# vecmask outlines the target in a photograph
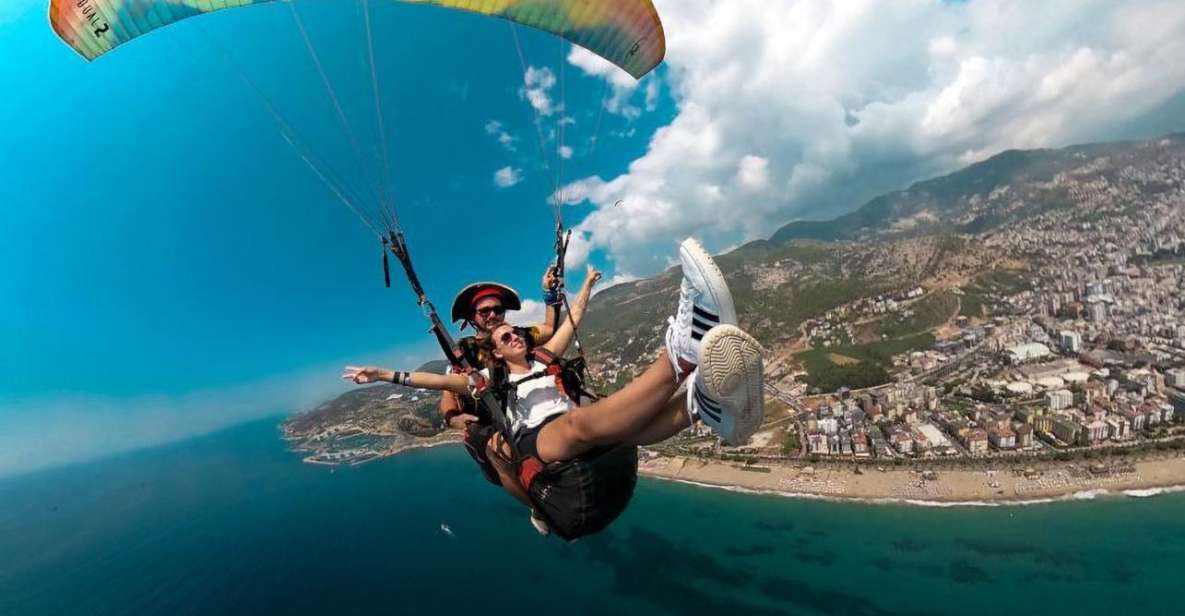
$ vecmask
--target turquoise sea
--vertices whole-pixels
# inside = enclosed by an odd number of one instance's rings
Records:
[[[608,533],[570,545],[536,537],[523,509],[482,481],[460,448],[424,450],[334,473],[303,463],[285,450],[272,420],[173,445],[55,471],[0,481],[0,614],[553,614],[858,614],[1181,614],[1179,583],[1185,570],[1185,494],[994,508],[937,508],[833,503],[739,494],[643,479],[632,507]]]

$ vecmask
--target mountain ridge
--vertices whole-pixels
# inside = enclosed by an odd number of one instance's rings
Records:
[[[1035,165],[1055,163],[1069,156],[1092,155],[1097,156],[1112,152],[1128,150],[1166,141],[1185,143],[1185,132],[1177,132],[1145,141],[1102,142],[1032,150],[1008,149],[986,159],[941,176],[915,182],[904,189],[890,192],[875,197],[853,211],[825,220],[794,221],[783,226],[771,235],[770,241],[783,242],[798,239],[813,239],[823,241],[836,241],[861,237],[861,233],[901,218],[903,201],[923,195],[931,198],[931,203],[941,204],[956,196],[962,196],[969,183],[979,184],[990,183],[992,189],[1019,179],[1018,175],[1029,176],[1044,169]]]

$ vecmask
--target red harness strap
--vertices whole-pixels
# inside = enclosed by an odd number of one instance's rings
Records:
[[[546,374],[554,379],[557,388],[561,393],[570,398],[574,399],[566,389],[564,385],[562,375],[563,369],[556,356],[548,350],[541,348],[537,348],[532,351],[533,358],[546,366]]]
[[[554,379],[557,389],[566,396],[571,397],[564,385],[562,376],[563,368],[558,360],[556,355],[543,348],[537,348],[532,351],[532,358],[546,365],[545,375]],[[523,489],[529,491],[532,484],[539,474],[545,470],[546,465],[537,457],[529,456],[519,462],[517,470],[518,478]]]
[[[533,482],[540,473],[544,470],[545,466],[543,462],[534,456],[530,456],[523,460],[519,465],[518,472],[520,484],[522,485],[523,489],[529,491]]]

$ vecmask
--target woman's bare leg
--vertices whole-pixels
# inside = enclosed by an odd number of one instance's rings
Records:
[[[513,466],[508,460],[512,459],[513,455],[508,445],[499,433],[495,433],[488,442],[486,450],[487,457],[500,479],[504,489],[519,501],[529,507],[533,507],[530,498],[519,482]]]
[[[682,395],[677,395],[670,399],[662,411],[652,418],[651,422],[634,435],[628,438],[624,442],[630,445],[644,446],[662,442],[674,436],[692,425],[686,406],[686,398]]]
[[[539,434],[537,444],[539,455],[544,462],[572,459],[598,446],[623,442],[651,423],[656,415],[662,412],[685,376],[677,377],[664,349],[646,371],[619,391],[592,404],[572,410],[544,427]]]
[[[709,339],[718,326],[725,325],[735,330],[736,311],[723,274],[700,243],[690,238],[680,245],[679,255],[683,269],[678,308],[667,329],[664,349],[657,360],[639,377],[620,391],[591,405],[570,411],[541,429],[536,442],[539,455],[544,461],[571,460],[597,446],[619,443],[634,438],[667,408],[669,401],[684,378],[702,359],[701,341]],[[671,423],[655,434],[661,435],[669,431]],[[726,349],[725,353],[735,353],[735,349]],[[678,365],[672,365],[672,359],[678,359]],[[720,338],[726,342],[735,342],[730,339]]]

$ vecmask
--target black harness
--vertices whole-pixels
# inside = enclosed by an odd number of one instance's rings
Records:
[[[605,447],[572,460],[546,464],[536,456],[523,455],[516,441],[507,413],[518,385],[531,380],[550,377],[556,379],[557,387],[578,404],[584,399],[593,400],[599,398],[585,387],[586,362],[577,340],[579,357],[569,360],[558,357],[545,349],[537,348],[532,351],[532,357],[545,365],[544,369],[512,382],[504,365],[491,368],[489,380],[483,379],[474,362],[450,334],[426,294],[414,270],[403,233],[391,232],[383,243],[400,262],[422,310],[431,323],[430,329],[456,372],[469,376],[472,396],[480,417],[488,417],[490,424],[471,433],[467,430],[466,446],[480,464],[485,457],[485,451],[477,451],[477,444],[471,442],[470,436],[486,432],[486,442],[494,431],[501,433],[513,457],[505,461],[511,463],[516,477],[532,503],[534,514],[540,517],[562,538],[572,540],[590,532],[596,532],[617,517],[628,502],[633,490],[632,479],[627,492],[612,495],[607,506],[611,512],[603,522],[587,528],[574,529],[567,525],[555,523],[555,504],[547,501],[547,491],[556,484],[562,492],[564,480],[572,475],[574,469],[614,467],[628,472],[632,467],[636,478],[637,447],[622,445]],[[557,228],[558,272],[562,274],[563,255],[566,251],[568,238]],[[384,273],[389,285],[389,263],[384,249]],[[536,489],[536,479],[545,478],[542,490]],[[490,469],[483,468],[491,482]]]
[[[569,359],[561,358],[544,348],[534,348],[530,354],[532,359],[544,365],[544,369],[529,374],[514,380],[510,380],[510,375],[505,366],[501,364],[491,369],[489,386],[501,402],[504,414],[510,411],[516,401],[518,386],[524,383],[545,378],[555,378],[557,388],[579,406],[584,401],[594,401],[600,398],[585,387],[586,362],[583,357]]]
[[[480,374],[460,345],[453,339],[424,290],[413,267],[406,242],[402,233],[390,232],[383,244],[397,257],[403,268],[409,283],[417,297],[418,304],[431,324],[430,332],[435,336],[447,359],[457,372],[468,376],[473,386],[473,397],[479,409],[488,415],[493,425],[505,435],[510,435],[510,426],[501,403],[483,381]],[[389,269],[386,253],[384,250],[384,266],[385,274]]]

